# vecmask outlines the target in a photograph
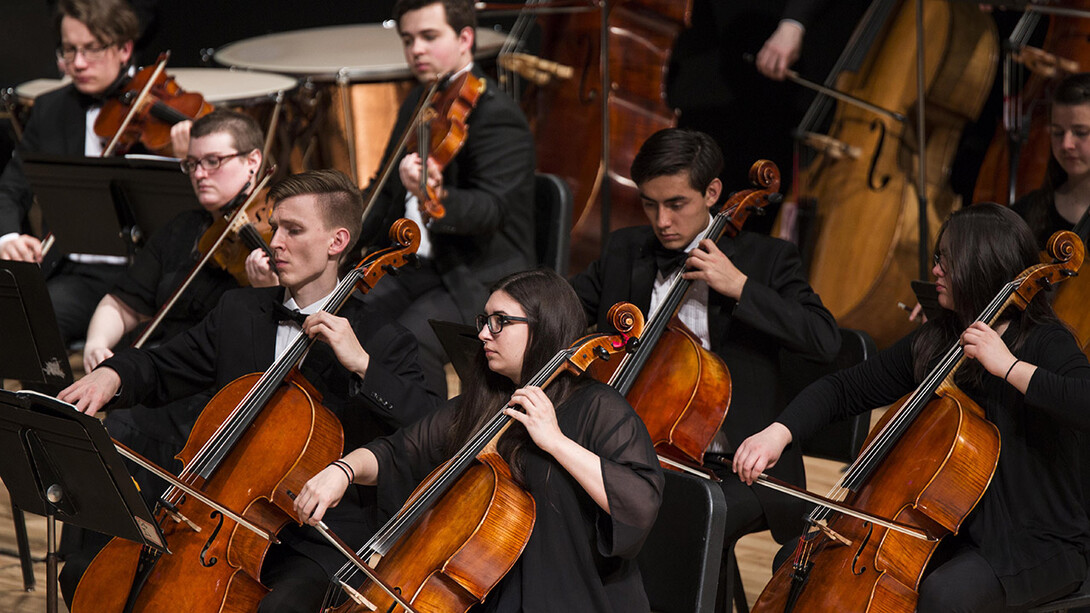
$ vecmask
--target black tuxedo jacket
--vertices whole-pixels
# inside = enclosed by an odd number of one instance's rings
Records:
[[[787,399],[778,397],[780,348],[823,360],[831,360],[840,348],[840,335],[835,321],[801,273],[801,259],[792,243],[745,231],[734,238],[724,236],[716,244],[748,278],[739,302],[709,289],[708,312],[711,350],[722,358],[730,371],[732,382],[732,400],[722,429],[732,447],[772,423]],[[639,226],[615,231],[608,240],[604,256],[571,280],[592,325],[597,323],[599,330],[610,330],[607,315],[609,308],[618,301],[630,301],[648,314],[656,270],[654,251],[657,240],[650,226]],[[778,514],[766,501],[769,490],[755,487],[777,539],[789,537],[799,518],[795,508]],[[806,480],[800,454],[792,444],[769,474],[800,485]]]
[[[217,390],[244,374],[264,371],[274,360],[277,320],[272,306],[282,300],[282,288],[247,288],[226,292],[218,305],[200,324],[151,350],[124,350],[102,364],[120,373],[123,388],[114,404],[127,407],[139,403],[152,407],[211,388]],[[342,367],[329,346],[319,341],[313,345],[302,363],[301,373],[322,395],[323,404],[342,420],[346,449],[350,450],[417,420],[435,408],[439,399],[425,390],[423,376],[416,360],[416,341],[408,331],[352,297],[339,313],[349,321],[371,359],[366,376],[362,379]],[[355,549],[379,527],[373,488],[350,487],[340,505],[327,512],[326,523]],[[322,564],[331,574],[345,560],[311,527],[290,525],[280,532],[281,540]]]
[[[443,202],[447,214],[429,225],[434,261],[446,289],[453,297],[465,321],[470,321],[487,300],[487,291],[491,284],[508,274],[529,268],[536,263],[534,249],[533,200],[535,160],[533,140],[523,113],[491,80],[486,79],[486,89],[468,119],[468,135],[462,148],[442,172],[447,195]],[[387,230],[395,220],[404,216],[406,189],[399,179],[395,168],[379,196],[361,231],[362,244],[373,247],[387,245]],[[425,88],[420,85],[412,91],[402,106],[383,160],[385,165]],[[485,75],[475,65],[472,73],[481,79]]]
[[[27,215],[32,203],[31,188],[22,168],[21,152],[34,152],[67,155],[83,155],[85,150],[86,112],[91,99],[80,94],[72,84],[40,96],[36,100],[17,152],[5,168],[0,180],[0,236],[13,232],[28,233]]]

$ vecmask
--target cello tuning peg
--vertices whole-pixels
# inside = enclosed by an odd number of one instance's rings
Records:
[[[406,256],[406,261],[415,268],[420,268],[421,262],[419,256],[415,253],[411,253]]]
[[[1054,288],[1051,280],[1046,277],[1042,277],[1038,280],[1041,286],[1045,291],[1050,291]]]
[[[770,204],[780,204],[783,200],[783,194],[778,192],[774,192],[766,195],[766,201]],[[763,208],[761,212],[763,215]]]
[[[1062,275],[1069,278],[1078,276],[1078,271],[1076,270],[1062,269],[1060,272]]]
[[[610,354],[605,348],[600,346],[596,346],[593,350],[598,357],[604,361],[608,361],[610,358]]]
[[[395,276],[399,275],[400,273],[399,269],[388,264],[384,264],[381,268],[385,272],[390,275]]]
[[[639,348],[641,343],[640,338],[632,336],[634,337],[629,337],[625,343],[625,351],[628,353],[635,353]]]

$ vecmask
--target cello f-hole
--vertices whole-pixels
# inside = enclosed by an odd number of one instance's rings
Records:
[[[200,554],[200,561],[202,565],[207,568],[215,565],[219,560],[215,557],[206,557],[209,550],[223,524],[223,515],[218,511],[213,511],[210,515],[211,519],[218,519],[218,523],[206,542]]]
[[[873,191],[882,191],[890,180],[890,175],[883,176],[880,182],[876,186],[875,179],[875,172],[878,160],[880,158],[886,134],[886,129],[885,124],[881,121],[875,118],[872,122],[870,127],[872,131],[878,130],[879,134],[878,140],[874,154],[871,159],[867,177],[867,181],[869,188]]]
[[[857,571],[857,563],[872,535],[873,531],[873,525],[869,522],[864,522],[868,530],[866,535],[860,544],[852,563],[852,573],[857,576],[862,575],[866,570],[866,566],[859,566]]]

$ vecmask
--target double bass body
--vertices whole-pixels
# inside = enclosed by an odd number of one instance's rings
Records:
[[[907,333],[911,324],[895,306],[897,302],[913,303],[908,282],[918,275],[918,203],[916,183],[918,149],[914,135],[917,98],[916,72],[910,69],[916,58],[915,2],[902,2],[885,26],[885,34],[877,38],[858,73],[842,73],[838,88],[871,103],[909,117],[904,123],[849,105],[839,103],[829,135],[863,150],[858,159],[816,159],[805,172],[802,183],[817,199],[818,232],[810,266],[811,284],[842,326],[866,330],[883,347]],[[946,181],[963,125],[979,113],[994,75],[998,48],[994,23],[973,5],[943,0],[924,0],[924,11],[927,144],[922,154],[926,159],[929,241],[933,241],[940,223],[957,203]]]

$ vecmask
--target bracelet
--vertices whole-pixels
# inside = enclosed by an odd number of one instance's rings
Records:
[[[349,470],[345,468],[346,467],[337,461],[333,461],[335,462],[331,462],[329,466],[335,466],[341,470],[349,480],[349,484],[353,483],[353,479],[349,472]]]
[[[338,459],[333,462],[337,464],[343,468],[348,470],[350,474],[350,483],[354,483],[355,479],[355,475],[354,470],[351,465],[342,459]]]
[[[1004,381],[1008,383],[1008,378],[1013,369],[1021,360],[1017,359],[1011,364],[1005,376],[1004,377]]]

